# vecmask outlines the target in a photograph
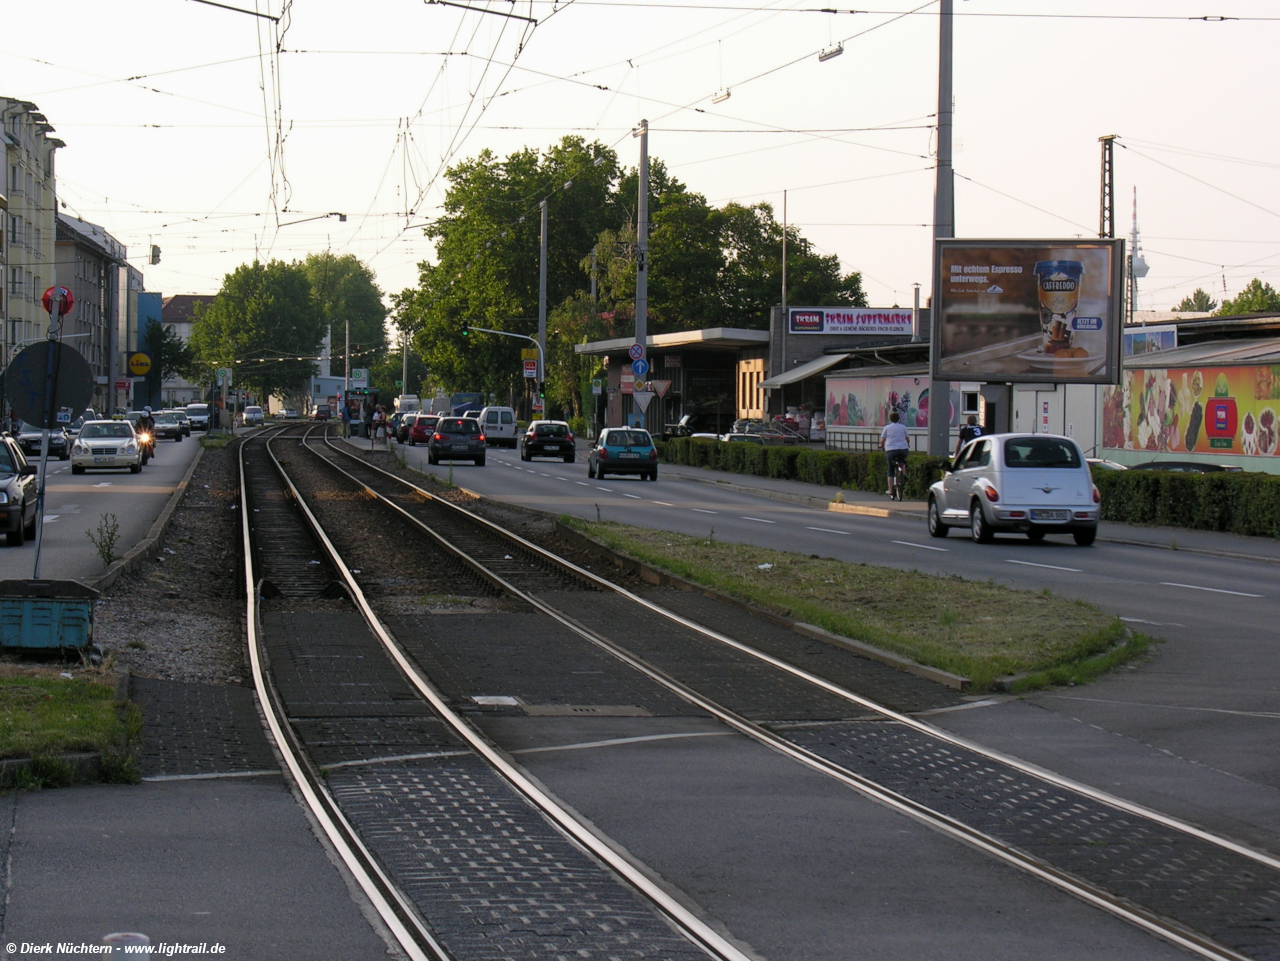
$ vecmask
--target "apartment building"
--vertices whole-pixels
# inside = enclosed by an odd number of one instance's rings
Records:
[[[117,332],[122,305],[121,276],[127,254],[126,247],[99,226],[59,212],[56,223],[56,283],[69,289],[76,300],[63,325],[63,342],[78,350],[88,363],[93,373],[95,384],[93,406],[99,410],[108,410],[115,406],[113,381],[119,372],[115,359],[119,351]]]
[[[3,293],[0,299],[4,361],[5,365],[22,345],[45,336],[49,319],[40,302],[44,291],[55,283],[55,151],[66,144],[50,135],[55,131],[34,103],[0,96],[0,140],[3,144],[3,172],[5,204],[0,209],[0,225],[4,229],[3,262]]]

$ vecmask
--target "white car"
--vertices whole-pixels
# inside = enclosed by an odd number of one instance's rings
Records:
[[[71,469],[73,474],[82,474],[88,469],[127,469],[136,474],[140,472],[142,464],[140,447],[132,425],[128,420],[98,420],[84,422],[79,434],[72,447],[71,456]]]
[[[261,406],[256,406],[252,405],[244,407],[243,414],[243,422],[244,426],[263,426],[265,419],[264,411]]]
[[[194,403],[187,405],[186,411],[192,430],[208,431],[210,427],[210,408],[208,404],[204,403]]]
[[[1032,540],[1040,540],[1048,533],[1072,534],[1077,544],[1087,547],[1096,539],[1101,497],[1082,451],[1072,438],[1048,434],[996,434],[975,438],[962,449],[941,481],[932,484],[928,497],[928,525],[931,536],[946,537],[950,526],[967,527],[974,541],[986,543],[1000,531],[1023,533]]]
[[[510,407],[490,406],[480,411],[477,419],[480,421],[487,445],[492,446],[505,446],[513,449],[518,446],[518,434],[515,411]]]

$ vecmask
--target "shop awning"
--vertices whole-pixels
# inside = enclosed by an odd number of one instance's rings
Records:
[[[848,359],[850,354],[842,354],[823,355],[817,359],[765,380],[758,385],[762,389],[773,389],[803,380],[815,374],[820,373]]]

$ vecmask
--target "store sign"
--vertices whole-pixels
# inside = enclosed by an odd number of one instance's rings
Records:
[[[789,308],[789,333],[797,334],[910,335],[913,329],[913,313],[912,309],[888,308]]]
[[[1124,243],[1122,239],[1008,241],[938,240],[938,273],[934,279],[935,319],[931,353],[933,378],[985,382],[1115,384],[1120,376]]]

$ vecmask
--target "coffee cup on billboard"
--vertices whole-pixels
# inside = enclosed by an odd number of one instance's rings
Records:
[[[1047,354],[1058,354],[1072,349],[1072,340],[1079,300],[1080,284],[1084,270],[1082,262],[1064,260],[1038,261],[1034,267],[1037,280],[1042,338],[1038,350]]]

